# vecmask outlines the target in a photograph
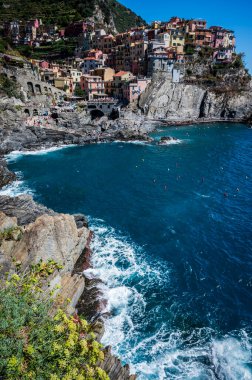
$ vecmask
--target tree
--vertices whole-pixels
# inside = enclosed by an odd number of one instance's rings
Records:
[[[244,60],[245,54],[243,53],[241,53],[236,55],[234,60],[232,64],[232,67],[240,69],[238,68],[244,68],[245,64],[244,65]]]
[[[75,91],[75,96],[81,97],[85,97],[86,96],[86,92],[83,90],[78,86],[76,86]]]

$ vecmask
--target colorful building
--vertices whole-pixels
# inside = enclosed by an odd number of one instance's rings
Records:
[[[145,79],[138,79],[134,80],[131,82],[126,82],[123,86],[123,98],[129,102],[130,103],[137,103],[138,100],[141,94],[144,92],[148,85],[151,81],[151,79],[143,78]]]
[[[82,77],[81,75],[80,86],[81,88],[85,93],[88,99],[88,100],[92,100],[95,98],[97,98],[105,96],[105,89],[104,82],[100,76],[84,75]]]

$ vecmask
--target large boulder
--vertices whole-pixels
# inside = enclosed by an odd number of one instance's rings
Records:
[[[11,253],[12,257],[21,262],[24,267],[28,266],[31,262],[36,263],[41,260],[45,261],[52,259],[64,266],[64,271],[72,271],[77,260],[85,248],[89,234],[89,230],[84,227],[78,230],[73,216],[62,214],[58,214],[54,216],[44,215],[37,218],[34,223],[31,223],[24,228],[22,239],[16,244]]]

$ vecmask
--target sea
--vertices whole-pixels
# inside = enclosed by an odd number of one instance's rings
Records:
[[[14,152],[7,157],[9,168],[17,173],[18,180],[2,190],[2,194],[13,194],[30,193],[39,202],[59,212],[68,213],[83,213],[88,216],[90,227],[94,232],[92,244],[92,268],[86,270],[85,275],[91,278],[101,278],[103,296],[107,301],[106,311],[110,314],[105,323],[105,333],[102,340],[104,345],[111,345],[114,353],[130,364],[132,374],[137,372],[139,380],[185,379],[190,380],[252,380],[252,141],[252,131],[246,124],[219,124],[160,127],[151,136],[155,139],[151,144],[138,141],[105,143],[46,150],[39,152]],[[164,145],[157,145],[158,140],[165,135],[177,138]]]

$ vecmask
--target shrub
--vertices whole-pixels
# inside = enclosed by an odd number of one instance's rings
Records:
[[[2,74],[0,74],[0,91],[4,93],[9,97],[14,97],[19,98],[20,96],[17,85],[14,81],[10,79],[6,76]]]
[[[6,229],[0,232],[0,244],[1,244],[3,240],[18,240],[20,239],[22,235],[22,231],[20,227],[9,227],[11,228],[6,228]]]
[[[48,276],[61,268],[58,264],[51,260],[46,263],[41,262],[31,268],[28,273],[20,275],[18,271],[0,282],[0,378],[16,380],[36,379],[41,380],[110,380],[105,372],[97,366],[98,361],[102,361],[104,356],[100,344],[95,340],[95,336],[90,325],[83,319],[77,316],[67,316],[64,310],[64,306],[56,307],[55,299],[51,298],[53,294],[48,285]]]
[[[241,53],[236,55],[234,60],[232,64],[232,67],[234,68],[241,69],[239,68],[244,68],[245,64],[244,66],[244,55],[245,54]]]

